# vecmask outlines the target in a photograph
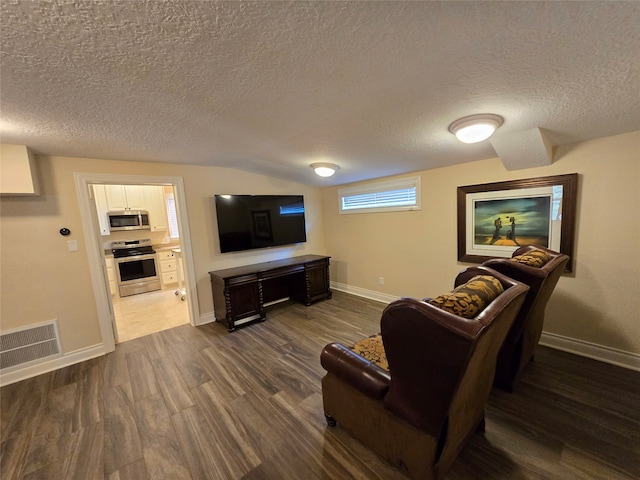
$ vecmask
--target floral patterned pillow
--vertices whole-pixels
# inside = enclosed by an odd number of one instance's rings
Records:
[[[543,266],[551,260],[551,256],[547,253],[541,250],[532,250],[524,254],[515,256],[510,259],[512,261],[530,266],[539,268]]]
[[[504,291],[501,282],[495,277],[488,275],[479,275],[474,277],[466,283],[447,293],[428,301],[428,303],[448,312],[467,319],[473,318],[476,316],[498,296]]]
[[[354,352],[375,364],[381,368],[388,371],[389,368],[382,340],[381,334],[377,334],[359,341],[354,345],[351,348]]]

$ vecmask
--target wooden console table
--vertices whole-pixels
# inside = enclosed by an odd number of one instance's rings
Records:
[[[265,305],[287,297],[295,299],[308,306],[314,301],[331,298],[329,271],[329,256],[305,255],[296,257],[209,272],[211,280],[215,314],[216,320],[224,323],[230,332],[236,329],[236,322],[251,317],[255,320],[264,321],[266,317]]]

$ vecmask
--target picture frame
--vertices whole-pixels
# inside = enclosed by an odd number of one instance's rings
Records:
[[[489,259],[498,257],[509,258],[516,249],[525,245],[540,245],[565,254],[570,257],[564,272],[572,272],[574,263],[574,243],[576,219],[578,173],[533,178],[457,187],[457,198],[458,262],[481,263]]]
[[[272,233],[270,217],[270,210],[258,210],[256,211],[252,211],[253,220],[254,234],[256,239],[272,240]]]

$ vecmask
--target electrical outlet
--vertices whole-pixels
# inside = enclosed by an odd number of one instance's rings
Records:
[[[384,277],[380,276],[379,279],[379,285],[384,285]]]

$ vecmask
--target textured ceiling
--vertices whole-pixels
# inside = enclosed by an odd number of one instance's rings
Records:
[[[24,144],[41,154],[226,166],[315,185],[331,185],[495,157],[490,141],[470,146],[459,143],[447,130],[449,123],[462,116],[488,111],[506,119],[498,135],[510,135],[540,127],[554,146],[640,129],[640,2],[359,2],[294,2],[115,0],[65,1],[1,0],[0,133],[2,143]],[[319,160],[338,163],[342,168],[332,179],[317,179],[308,165]]]

